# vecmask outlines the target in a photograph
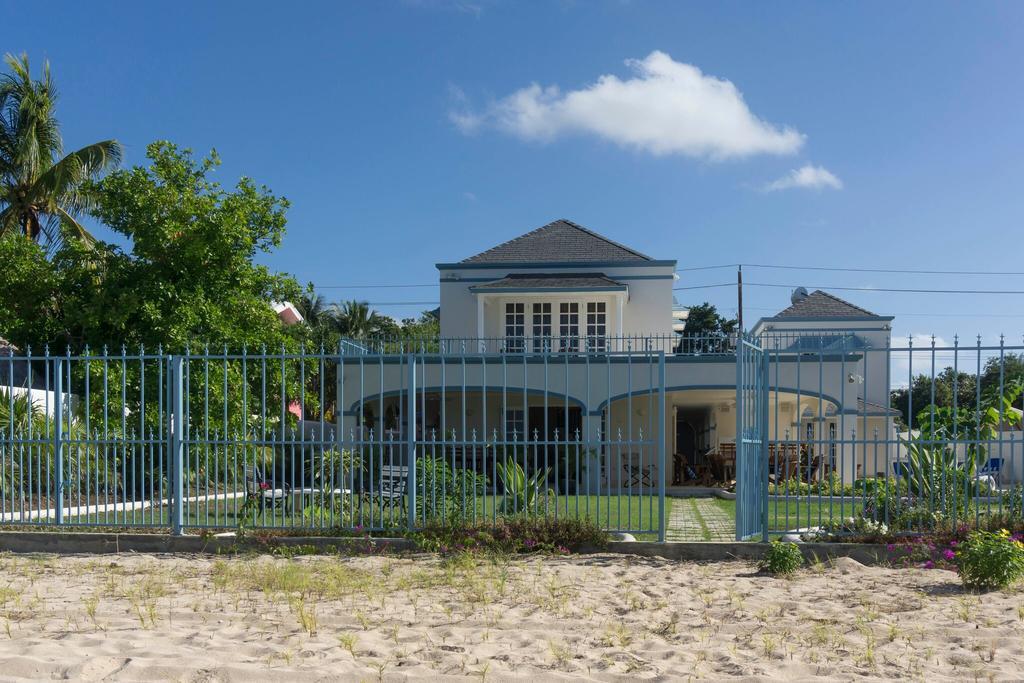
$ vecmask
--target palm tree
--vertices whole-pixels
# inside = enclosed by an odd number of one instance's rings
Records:
[[[335,307],[328,304],[323,297],[311,292],[302,295],[295,305],[303,317],[303,322],[308,332],[308,339],[317,348],[333,349],[337,345],[340,332]]]
[[[296,305],[306,324],[311,328],[315,329],[330,326],[334,323],[334,309],[327,303],[323,297],[311,292],[302,295]]]
[[[91,144],[65,156],[54,109],[57,96],[47,61],[41,80],[32,81],[27,54],[16,57],[9,54],[4,58],[10,72],[0,77],[0,236],[12,232],[23,234],[27,238],[56,244],[69,235],[91,242],[93,238],[76,218],[93,203],[86,182],[120,163],[122,148],[116,140],[107,140]]]
[[[376,312],[371,310],[368,303],[351,300],[339,306],[337,304],[333,307],[337,322],[338,329],[341,334],[354,338],[366,338],[378,331],[381,321],[381,316]]]

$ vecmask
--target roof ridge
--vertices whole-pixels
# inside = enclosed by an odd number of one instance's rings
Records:
[[[616,260],[630,261],[635,260],[653,261],[652,257],[624,245],[579,224],[564,218],[560,218],[464,259],[460,262],[466,263],[486,261],[493,256],[498,256],[498,260],[513,260],[499,257],[503,252],[514,251],[517,245],[534,240],[546,233],[552,233],[554,239],[563,239],[572,233],[564,228],[569,228],[592,239],[603,243],[606,247],[598,247],[598,252],[604,250],[613,255],[616,250],[622,254]],[[592,261],[602,261],[607,259],[595,255]],[[575,258],[581,263],[586,262],[586,258]],[[609,252],[608,247],[615,248]],[[623,257],[628,254],[628,258]]]
[[[562,218],[548,224],[552,225],[555,223],[562,222],[567,224],[590,235],[647,260],[654,260],[650,256],[613,240],[588,228],[568,219]]]
[[[829,292],[817,288],[813,293],[820,294],[832,299],[838,302],[858,310],[868,315],[874,316],[875,314],[868,310],[856,304],[850,302]]]

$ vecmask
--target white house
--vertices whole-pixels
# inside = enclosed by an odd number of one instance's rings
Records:
[[[416,438],[444,440],[465,449],[480,441],[540,440],[548,444],[578,439],[605,458],[599,471],[607,484],[624,486],[637,467],[607,462],[620,439],[628,459],[640,460],[645,482],[658,473],[652,441],[664,419],[666,475],[669,486],[729,477],[735,460],[737,383],[735,338],[691,340],[679,335],[687,313],[673,300],[676,260],[653,258],[567,220],[558,220],[460,261],[439,263],[441,338],[438,349],[419,353]],[[868,453],[860,446],[869,435],[891,438],[896,411],[890,409],[887,350],[893,317],[877,315],[825,292],[797,290],[789,306],[757,322],[750,332],[768,355],[768,435],[774,468],[800,468],[804,477],[838,471],[846,480],[887,471],[886,446]],[[358,355],[345,361],[340,382],[346,432],[404,434],[408,361]],[[660,398],[663,353],[664,403]]]

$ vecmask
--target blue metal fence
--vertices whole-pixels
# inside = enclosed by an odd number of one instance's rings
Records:
[[[920,533],[936,529],[954,529],[964,524],[988,526],[1015,525],[1024,520],[1020,489],[1024,478],[1020,387],[1024,377],[1024,345],[982,343],[980,336],[969,345],[935,339],[891,343],[886,330],[873,344],[869,332],[825,337],[819,332],[763,337],[768,378],[769,439],[765,475],[767,530],[773,533],[825,533],[838,536],[879,532]]]
[[[587,518],[610,530],[664,536],[665,421],[664,406],[664,350],[639,350],[562,353],[553,347],[521,354],[501,353],[479,344],[366,345],[345,341],[335,353],[193,351],[182,354],[139,351],[7,355],[0,358],[0,525],[164,526],[178,533],[188,529],[237,527],[370,530],[418,528],[439,521],[495,522],[505,515]]]
[[[180,354],[144,350],[0,355],[0,525],[149,526],[181,530],[237,527],[370,530],[418,528],[438,520],[462,519],[492,524],[505,515],[588,518],[606,529],[663,538],[668,518],[666,477],[692,484],[707,473],[723,487],[731,484],[729,457],[735,460],[737,538],[753,538],[789,532],[851,534],[884,528],[909,534],[959,524],[995,524],[1024,517],[1021,489],[1024,476],[1020,389],[1024,378],[1024,345],[926,341],[889,344],[887,330],[837,334],[814,331],[727,339],[627,338],[569,344],[553,339],[507,346],[508,340],[348,340],[333,352],[194,350]],[[706,410],[711,431],[694,461],[673,453],[673,405]],[[736,431],[724,419],[730,386],[735,386]]]
[[[767,356],[756,341],[742,336],[737,344],[736,415],[736,540],[767,539],[768,529],[767,524],[766,487],[768,438],[768,389]]]

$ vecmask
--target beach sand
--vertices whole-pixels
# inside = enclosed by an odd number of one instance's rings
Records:
[[[954,574],[941,571],[866,567],[847,559],[804,569],[792,580],[758,576],[747,562],[696,564],[615,555],[537,556],[507,560],[440,559],[434,556],[280,557],[139,556],[129,555],[74,557],[2,555],[0,563],[0,679],[145,680],[207,681],[460,679],[477,680],[589,678],[599,680],[722,678],[806,680],[896,677],[926,680],[1018,680],[1024,677],[1024,594],[1015,590],[981,595],[962,592]]]

